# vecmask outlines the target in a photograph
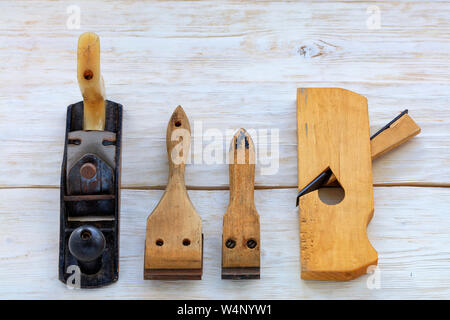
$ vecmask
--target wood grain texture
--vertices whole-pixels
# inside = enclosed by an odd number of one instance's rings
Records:
[[[234,131],[241,127],[252,129],[279,129],[279,169],[274,175],[261,175],[261,169],[269,166],[270,154],[261,153],[261,147],[267,144],[270,134],[252,135],[257,151],[255,186],[297,186],[296,139],[295,104],[297,87],[343,87],[368,97],[371,132],[376,131],[406,107],[422,129],[422,134],[373,163],[374,184],[450,185],[450,171],[435,168],[448,168],[450,155],[449,60],[450,44],[448,19],[450,8],[447,2],[415,3],[400,1],[377,3],[381,11],[381,29],[371,30],[366,26],[368,2],[290,2],[260,3],[231,2],[218,5],[214,2],[127,2],[76,1],[81,11],[81,29],[68,29],[65,24],[69,16],[66,3],[41,1],[0,2],[0,8],[9,13],[2,20],[0,53],[2,57],[0,103],[17,112],[0,111],[1,153],[0,186],[58,186],[66,105],[81,99],[75,80],[77,40],[82,31],[95,31],[102,41],[102,72],[105,77],[108,98],[124,104],[123,187],[163,187],[168,183],[164,133],[171,107],[181,103],[193,120],[193,144],[201,138],[194,128],[202,121],[203,132],[213,129]],[[195,164],[186,174],[187,187],[225,188],[228,184],[228,170],[225,164]],[[229,143],[222,139],[222,152],[226,154]],[[200,156],[204,150],[192,150],[192,158]],[[110,19],[110,12],[116,12],[113,24]],[[204,138],[204,146],[213,142]]]
[[[382,132],[374,138],[371,142],[371,154],[372,160],[377,158],[395,148],[420,133],[421,129],[409,115],[405,114],[391,125],[390,127]]]
[[[194,207],[187,193],[184,177],[187,155],[190,145],[190,126],[189,121],[182,107],[178,106],[173,113],[167,126],[166,141],[169,166],[169,181],[166,189],[159,203],[147,219],[147,229],[145,244],[144,278],[149,280],[180,279],[201,279],[202,271],[203,248],[202,227],[201,219]]]
[[[144,281],[142,275],[144,243],[148,210],[156,206],[164,191],[156,190],[122,190],[120,258],[120,276],[118,282],[108,287],[94,290],[69,290],[57,280],[58,236],[58,190],[26,189],[0,190],[0,227],[0,280],[1,284],[0,297],[28,299],[44,298],[67,299],[121,299],[130,298],[147,299],[184,298],[251,299],[278,298],[293,299],[330,298],[425,299],[429,298],[444,299],[450,297],[450,270],[447,266],[450,256],[447,245],[450,241],[448,211],[449,188],[375,187],[375,215],[368,228],[368,235],[379,254],[379,289],[369,289],[367,283],[373,283],[373,273],[348,282],[325,282],[300,280],[300,267],[298,226],[298,215],[293,203],[297,189],[255,190],[255,203],[261,219],[261,237],[264,243],[261,249],[261,280],[229,281],[221,280],[221,244],[222,218],[229,201],[229,191],[188,191],[191,198],[203,220],[203,231],[205,236],[203,280],[199,281]]]
[[[228,278],[245,279],[253,278],[259,279],[260,275],[260,249],[261,245],[259,216],[255,206],[254,197],[255,161],[255,151],[253,142],[251,137],[246,130],[240,128],[231,141],[230,148],[229,180],[230,186],[230,201],[226,212],[223,218],[222,249],[222,277]]]
[[[371,157],[372,161],[408,141],[421,132],[421,129],[413,119],[408,114],[404,114],[398,119],[397,119],[387,128],[381,132],[377,132],[375,137],[371,136],[370,146],[371,144]],[[333,173],[324,185],[327,186],[334,186],[336,183],[336,177]]]
[[[324,171],[331,169],[345,192],[342,202],[334,205],[328,205],[319,198],[318,190],[305,194],[300,198],[299,207],[301,262],[301,278],[307,280],[335,280],[339,281],[350,280],[365,274],[369,266],[377,266],[377,253],[371,245],[367,236],[366,228],[373,216],[374,201],[373,197],[370,137],[369,132],[367,99],[357,93],[338,88],[299,88],[297,94],[298,158],[298,175],[299,191],[305,187]]]

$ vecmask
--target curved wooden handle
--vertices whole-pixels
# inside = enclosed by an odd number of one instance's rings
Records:
[[[185,163],[189,153],[191,133],[190,125],[187,117],[182,107],[178,106],[173,113],[168,124],[166,135],[166,141],[169,164],[169,184],[172,179],[180,179],[184,181]]]
[[[83,97],[84,109],[83,130],[99,130],[103,131],[105,127],[105,93],[103,77],[101,76],[100,67],[100,41],[98,36],[94,33],[87,32],[82,34],[79,38],[77,56],[77,76],[80,89]]]
[[[234,136],[230,148],[229,180],[230,190],[230,204],[236,204],[242,207],[254,206],[254,189],[255,167],[255,151],[253,142],[251,137],[245,129],[241,128]]]

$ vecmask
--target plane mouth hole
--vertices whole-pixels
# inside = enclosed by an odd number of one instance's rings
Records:
[[[320,199],[324,204],[331,205],[336,205],[340,203],[344,200],[345,196],[345,191],[338,181],[336,181],[333,186],[327,187],[322,187],[318,189],[318,195]]]

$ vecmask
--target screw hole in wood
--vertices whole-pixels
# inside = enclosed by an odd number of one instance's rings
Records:
[[[89,80],[91,80],[93,77],[93,72],[90,70],[85,70],[83,74],[84,79]]]

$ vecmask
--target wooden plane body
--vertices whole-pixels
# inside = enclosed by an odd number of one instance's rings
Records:
[[[335,88],[311,88],[307,89],[298,89],[297,119],[298,123],[298,175],[299,189],[303,188],[316,177],[330,168],[346,194],[339,204],[329,205],[321,201],[316,190],[301,197],[300,203],[301,277],[306,280],[350,280],[366,273],[369,266],[376,265],[378,258],[377,253],[370,243],[365,229],[373,216],[374,207],[368,110],[366,98],[351,91]]]

